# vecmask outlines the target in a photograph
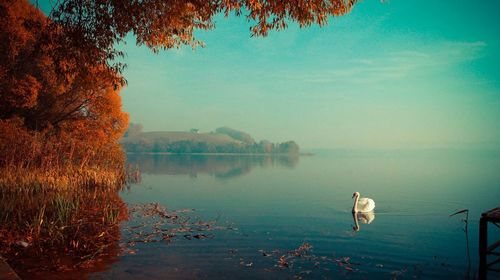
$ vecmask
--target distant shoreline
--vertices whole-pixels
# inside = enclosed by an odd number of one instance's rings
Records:
[[[143,154],[148,155],[208,155],[213,156],[217,155],[226,156],[313,156],[316,154],[309,152],[296,154],[278,153],[183,153],[161,152],[128,152],[127,150],[126,154],[132,154],[139,155]]]
[[[251,135],[245,132],[226,127],[219,127],[213,132],[199,133],[198,129],[192,129],[189,131],[164,131],[142,132],[142,125],[131,125],[120,142],[124,150],[129,153],[175,154],[210,155],[245,155],[250,154],[255,155],[259,154],[292,155],[297,155],[301,152],[298,144],[291,140],[279,143],[273,143],[267,140],[256,141]]]

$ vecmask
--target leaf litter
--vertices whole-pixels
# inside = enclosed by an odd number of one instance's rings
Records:
[[[126,242],[120,244],[122,255],[128,254],[133,255],[137,253],[137,249],[132,248],[138,243],[150,243],[157,242],[170,243],[177,239],[194,240],[210,239],[215,238],[214,232],[224,230],[239,230],[233,225],[218,225],[219,216],[211,220],[204,220],[197,216],[195,209],[183,209],[170,211],[165,207],[157,203],[148,203],[146,204],[137,204],[129,207],[129,222],[123,229]],[[299,279],[312,276],[323,271],[335,270],[345,275],[359,271],[358,267],[361,263],[353,262],[351,257],[345,256],[338,257],[314,254],[312,244],[305,242],[296,248],[286,251],[277,249],[267,250],[259,249],[260,256],[275,264],[270,267],[264,267],[263,270],[270,273],[287,270],[294,274],[294,278]],[[239,258],[239,265],[251,269],[261,261]],[[392,279],[397,279],[407,273],[406,269],[389,272]],[[228,250],[228,255],[225,259],[235,259],[239,252],[236,248]],[[382,269],[385,265],[376,263],[375,267]]]
[[[121,244],[121,254],[134,254],[138,251],[132,248],[138,243],[149,243],[160,242],[169,243],[178,238],[183,238],[186,240],[197,240],[214,238],[216,236],[211,232],[225,230],[238,230],[230,225],[223,226],[218,224],[219,217],[212,220],[204,220],[194,214],[196,209],[181,209],[171,211],[158,203],[148,203],[146,204],[136,204],[129,207],[129,215],[130,219],[123,229],[125,236],[125,242]]]
[[[342,273],[350,273],[360,270],[356,267],[361,263],[353,262],[350,257],[340,257],[320,255],[314,254],[312,244],[305,242],[298,247],[294,249],[286,251],[275,249],[267,251],[262,249],[258,250],[261,256],[274,262],[274,266],[269,268],[265,268],[264,271],[272,273],[281,270],[288,270],[295,274],[294,278],[299,279],[313,275],[315,273],[321,273],[321,271],[329,271],[334,269]]]

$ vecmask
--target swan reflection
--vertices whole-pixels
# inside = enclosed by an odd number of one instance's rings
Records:
[[[353,230],[355,231],[359,231],[360,229],[360,223],[367,224],[369,224],[373,222],[375,218],[375,214],[372,210],[372,212],[362,212],[352,213],[353,218],[354,222]]]

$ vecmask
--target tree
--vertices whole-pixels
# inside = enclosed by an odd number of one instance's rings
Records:
[[[236,140],[238,140],[247,144],[254,144],[255,140],[248,133],[241,131],[236,130],[228,127],[221,127],[216,129],[216,133],[223,134],[228,136]]]
[[[266,153],[271,153],[273,149],[273,145],[270,141],[266,140],[261,140],[259,143],[259,152]]]
[[[300,27],[306,27],[315,24],[322,26],[328,23],[328,16],[339,16],[349,12],[358,0],[292,0],[288,1],[278,0],[193,0],[189,1],[179,0],[122,1],[112,0],[93,0],[89,1],[73,0],[61,0],[53,9],[49,17],[57,24],[64,27],[66,32],[71,37],[79,40],[83,38],[85,43],[99,50],[93,57],[109,64],[115,57],[124,55],[115,49],[116,44],[124,39],[129,32],[135,34],[137,45],[146,45],[156,53],[161,49],[167,49],[184,45],[195,47],[204,44],[195,38],[193,34],[195,29],[211,29],[215,27],[213,19],[216,14],[224,13],[226,17],[232,14],[239,16],[244,14],[248,20],[255,23],[250,29],[251,36],[266,36],[272,30],[284,30],[290,22],[297,22]],[[122,65],[116,65],[115,69],[119,70]]]
[[[91,156],[105,154],[104,150],[115,152],[119,150],[116,142],[121,136],[128,124],[128,116],[121,109],[120,89],[123,84],[123,79],[115,68],[110,67],[102,61],[93,58],[93,54],[102,52],[95,45],[81,44],[68,34],[63,27],[48,18],[26,0],[8,0],[0,2],[0,119],[2,123],[0,133],[20,133],[23,126],[32,137],[31,142],[36,146],[44,145],[44,149],[39,149],[40,154],[52,152],[63,158],[69,158],[64,154],[70,154],[72,159],[79,159],[86,163]],[[6,158],[6,154],[1,153],[0,158]],[[19,143],[19,147],[28,144]]]
[[[92,59],[93,54],[99,52],[97,46],[85,45],[80,45],[79,40],[73,40],[65,30],[47,18],[37,9],[25,0],[7,0],[0,3],[0,14],[2,21],[0,28],[1,49],[0,58],[0,119],[6,119],[16,116],[23,118],[28,128],[36,130],[42,130],[49,126],[58,126],[63,122],[84,119],[97,119],[102,115],[97,111],[104,108],[103,100],[111,98],[117,99],[118,90],[123,84],[123,80],[115,69],[109,68],[104,62]]]
[[[280,143],[278,147],[278,152],[281,153],[293,155],[297,155],[298,154],[300,149],[298,145],[293,141],[286,141],[288,142]]]

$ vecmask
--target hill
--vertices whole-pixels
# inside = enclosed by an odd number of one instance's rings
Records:
[[[241,143],[241,141],[235,139],[225,134],[215,133],[197,133],[191,132],[169,131],[158,131],[154,132],[142,132],[122,138],[120,142],[122,143],[126,143],[144,141],[150,142],[163,141],[175,142],[180,141],[186,141],[205,142],[208,144],[219,145],[233,143]]]

